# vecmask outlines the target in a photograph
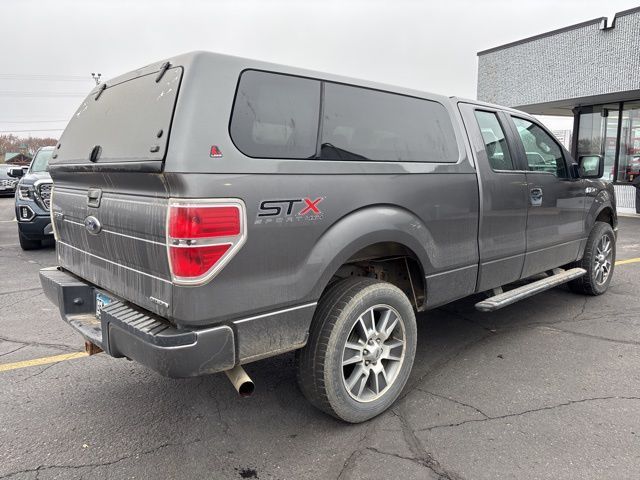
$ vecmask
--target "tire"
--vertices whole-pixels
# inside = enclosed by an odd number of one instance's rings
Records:
[[[608,223],[600,222],[596,222],[588,238],[583,257],[581,260],[571,265],[573,267],[578,267],[583,268],[588,272],[583,276],[568,283],[571,290],[577,293],[596,296],[605,293],[609,286],[614,272],[616,253],[616,239],[612,228]],[[603,243],[609,243],[609,253],[603,257],[601,254],[603,250]],[[606,276],[603,268],[599,267],[604,261],[608,262],[608,266],[606,270]]]
[[[27,238],[20,232],[19,233],[19,242],[22,249],[23,250],[32,250],[41,248],[42,244],[43,243],[39,240],[31,240]]]
[[[322,296],[317,307],[311,327],[309,339],[305,347],[296,353],[297,378],[300,388],[307,399],[319,409],[339,419],[352,423],[359,423],[375,417],[390,407],[400,394],[408,379],[415,357],[417,333],[415,316],[412,305],[405,294],[393,284],[369,278],[353,277],[335,283]],[[346,383],[353,384],[350,392]],[[374,343],[366,343],[367,337]],[[394,323],[394,316],[399,320]],[[344,366],[345,359],[349,364]]]

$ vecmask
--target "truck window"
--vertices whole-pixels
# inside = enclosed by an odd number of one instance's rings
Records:
[[[296,159],[309,158],[316,154],[316,149],[320,102],[320,81],[285,75],[250,70],[242,73],[237,90],[230,128],[230,134],[237,148],[246,155],[252,157]]]
[[[523,145],[527,159],[528,169],[535,172],[548,172],[560,178],[567,178],[567,170],[561,148],[557,142],[539,126],[534,123],[524,119],[512,117]]]
[[[437,162],[456,163],[459,155],[455,135],[449,115],[444,106],[437,102],[362,88],[326,82],[324,93],[323,116],[320,158],[328,160],[360,160]]]
[[[478,122],[485,145],[485,151],[487,155],[489,164],[492,169],[497,171],[504,170],[514,170],[513,162],[506,140],[504,132],[496,114],[491,112],[476,110],[475,115]]]
[[[79,107],[67,126],[60,140],[56,163],[87,163],[94,148],[100,146],[99,162],[110,163],[149,161],[161,162],[164,158],[178,90],[182,76],[182,67],[175,67],[167,70],[161,81],[156,82],[157,73],[148,73],[119,83],[109,84],[103,83],[104,90],[94,90]],[[164,131],[163,135],[156,134]]]
[[[39,150],[32,162],[30,168],[30,173],[46,172],[48,169],[48,164],[52,157],[53,151],[51,148],[46,150]]]

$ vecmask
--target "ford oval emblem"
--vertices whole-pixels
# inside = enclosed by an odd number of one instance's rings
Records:
[[[87,216],[84,221],[84,225],[87,231],[92,234],[94,235],[98,234],[101,230],[102,226],[99,220],[94,216]]]

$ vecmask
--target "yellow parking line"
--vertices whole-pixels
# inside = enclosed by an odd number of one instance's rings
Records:
[[[623,265],[627,264],[636,263],[640,262],[640,257],[636,258],[635,258],[623,260],[619,260],[615,262],[615,265]]]
[[[0,372],[35,366],[45,365],[88,356],[88,354],[84,352],[73,352],[75,353],[64,354],[53,356],[38,358],[14,363],[0,364]]]

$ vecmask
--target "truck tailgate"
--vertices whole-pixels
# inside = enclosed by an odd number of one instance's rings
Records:
[[[167,256],[165,234],[167,199],[158,196],[150,197],[128,195],[112,192],[103,192],[99,207],[88,207],[88,189],[55,186],[52,210],[58,240],[57,245],[59,265],[99,287],[161,315],[167,316],[171,297],[171,280]],[[84,221],[98,221],[100,230],[91,234]]]

